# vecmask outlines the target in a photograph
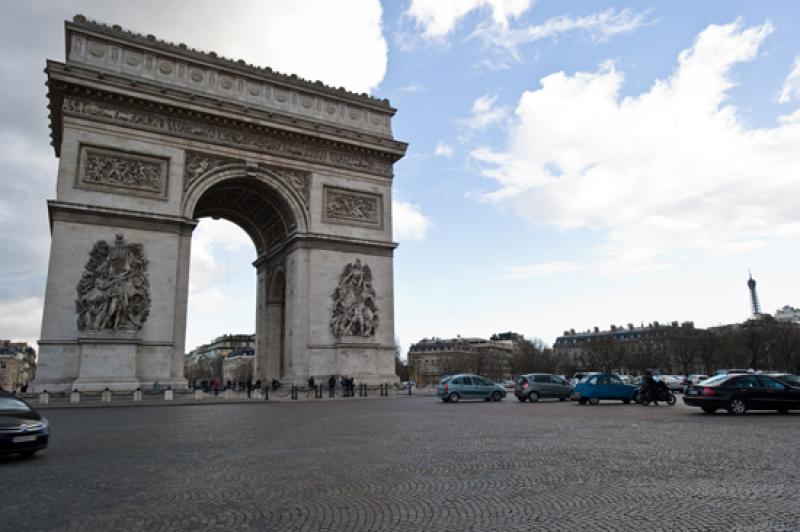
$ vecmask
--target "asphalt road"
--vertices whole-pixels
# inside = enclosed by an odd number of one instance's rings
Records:
[[[388,530],[392,531],[521,530],[800,530],[800,414],[753,413],[737,418],[723,414],[710,416],[683,405],[651,407],[613,403],[587,406],[555,401],[519,403],[511,396],[501,403],[466,402],[450,405],[429,397],[136,408],[84,408],[47,411],[52,428],[50,448],[32,459],[0,458],[0,478],[4,487],[0,509],[0,531],[66,530],[82,531],[141,530]]]

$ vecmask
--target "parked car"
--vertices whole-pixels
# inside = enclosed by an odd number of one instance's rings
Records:
[[[661,378],[662,380],[667,386],[671,392],[679,391],[683,391],[684,386],[682,382],[683,379],[677,376],[673,375],[662,375]]]
[[[728,375],[718,375],[699,384],[687,387],[683,399],[685,403],[690,406],[700,407],[705,413],[711,414],[720,409],[726,409],[731,415],[742,415],[748,410],[775,410],[781,413],[786,413],[790,410],[800,409],[800,386],[793,386],[784,381],[766,375],[746,374],[730,374]]]
[[[570,381],[573,386],[575,386],[582,381],[588,377],[594,375],[600,374],[603,372],[596,372],[583,371],[574,373]]]
[[[515,382],[512,380],[506,380],[501,383],[500,383],[504,388],[513,390],[515,387]]]
[[[719,375],[740,374],[747,374],[749,370],[745,369],[718,369],[715,373],[715,375]]]
[[[541,398],[558,398],[563,401],[569,397],[573,388],[572,384],[566,381],[562,376],[540,373],[519,375],[516,379],[514,391],[515,395],[519,401],[523,402],[527,400],[531,402],[536,402]]]
[[[455,403],[462,399],[480,399],[498,401],[506,397],[507,392],[504,386],[495,383],[481,376],[470,374],[457,374],[441,381],[437,388],[437,396],[445,402]]]
[[[49,438],[49,422],[35,411],[27,402],[13,394],[6,392],[0,392],[0,454],[18,454],[29,456],[47,447]]]
[[[586,378],[575,387],[571,395],[572,398],[582,404],[588,403],[594,405],[598,404],[600,400],[620,400],[627,404],[633,400],[634,396],[639,386],[623,383],[619,376],[612,374],[602,373],[589,376],[590,377]]]
[[[800,387],[800,375],[784,373],[770,373],[766,375],[775,378],[791,386]]]
[[[692,374],[683,379],[683,383],[684,387],[687,386],[697,384],[703,381],[708,379],[709,377],[708,375],[696,374]]]

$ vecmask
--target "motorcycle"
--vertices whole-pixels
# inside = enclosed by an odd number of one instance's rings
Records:
[[[659,382],[654,390],[645,385],[640,386],[640,387],[636,394],[635,399],[636,402],[644,406],[648,406],[652,402],[657,402],[659,401],[666,402],[668,406],[674,406],[677,401],[675,395],[670,392],[667,386],[663,383]]]

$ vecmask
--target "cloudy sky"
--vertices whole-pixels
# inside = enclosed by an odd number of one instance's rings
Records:
[[[49,246],[46,199],[53,197],[57,163],[49,144],[43,68],[46,58],[64,60],[63,20],[78,14],[163,38],[390,100],[399,110],[393,123],[396,138],[411,143],[406,158],[395,166],[394,196],[396,332],[403,348],[425,336],[480,336],[510,329],[551,343],[564,330],[654,321],[691,320],[701,326],[740,321],[748,316],[747,270],[757,278],[763,310],[771,312],[786,304],[800,307],[800,58],[800,7],[793,1],[761,3],[729,0],[694,2],[471,0],[330,1],[322,0],[228,0],[222,17],[217,0],[51,1],[10,0],[0,21],[0,251],[0,338],[38,339]],[[194,234],[187,347],[193,347],[223,333],[254,331],[254,248],[243,232],[228,222],[203,220]]]

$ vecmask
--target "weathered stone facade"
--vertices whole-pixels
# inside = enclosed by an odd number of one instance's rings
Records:
[[[392,138],[391,119],[395,111],[388,102],[288,76],[97,23],[79,16],[66,24],[67,62],[47,62],[53,145],[60,162],[55,200],[49,201],[52,241],[40,349],[41,363],[37,388],[127,389],[154,384],[184,387],[184,345],[191,233],[200,218],[221,217],[242,226],[257,249],[256,379],[302,381],[309,375],[348,374],[365,383],[393,378],[393,309],[391,209],[392,167],[405,153],[407,145]],[[355,263],[369,265],[374,293],[360,307],[361,317],[350,315],[359,333],[336,335],[330,324],[337,305],[331,295],[339,286],[344,268]],[[109,270],[99,257],[119,240],[124,260]]]

